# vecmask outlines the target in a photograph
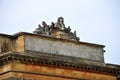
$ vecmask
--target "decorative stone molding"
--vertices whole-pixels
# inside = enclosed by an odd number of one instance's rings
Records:
[[[51,60],[47,59],[44,57],[42,58],[30,56],[26,54],[25,56],[25,54],[23,55],[16,53],[10,53],[12,54],[8,54],[1,56],[0,57],[0,66],[4,64],[9,63],[11,61],[19,61],[23,63],[36,64],[50,66],[58,67],[72,69],[78,70],[82,70],[95,71],[93,72],[97,71],[96,72],[106,73],[114,75],[116,75],[120,74],[120,69],[118,68],[112,68],[100,66],[91,65],[83,64],[78,64],[66,62],[59,61],[55,60]]]

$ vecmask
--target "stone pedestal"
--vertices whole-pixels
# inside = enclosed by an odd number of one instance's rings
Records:
[[[65,32],[61,30],[55,29],[51,35],[54,37],[59,38],[65,39],[69,39],[68,33],[67,35]]]

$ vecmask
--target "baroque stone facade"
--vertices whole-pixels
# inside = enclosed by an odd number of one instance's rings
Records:
[[[90,43],[79,41],[77,38],[79,37],[74,38],[70,38],[69,32],[66,32],[67,29],[68,31],[70,27],[66,28],[64,22],[64,20],[61,16],[56,23],[52,23],[51,25],[47,25],[44,21],[42,26],[41,26],[34,31],[34,33],[30,33],[22,32],[12,35],[2,34],[0,34],[0,80],[120,80],[120,65],[108,64],[104,62],[104,45]],[[51,30],[52,26],[54,28]],[[75,34],[71,32],[70,30],[70,33]],[[44,27],[48,26],[47,27],[47,28]],[[39,28],[42,27],[41,29]]]

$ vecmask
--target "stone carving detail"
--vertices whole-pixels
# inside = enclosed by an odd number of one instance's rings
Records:
[[[55,28],[57,28],[61,30],[65,30],[65,26],[63,17],[59,17],[57,22],[55,24]]]
[[[39,34],[43,34],[50,35],[53,31],[54,23],[50,24],[52,25],[47,25],[45,21],[43,21],[42,24],[43,25],[42,27],[39,23],[38,28],[37,27],[33,33]]]
[[[74,40],[79,41],[79,37],[76,36],[76,31],[72,32],[71,33],[71,29],[69,25],[68,27],[65,26],[63,17],[59,17],[56,23],[52,22],[51,21],[51,25],[47,25],[45,21],[42,22],[42,27],[39,23],[38,28],[37,27],[33,33],[38,34],[49,35],[54,34],[54,30],[58,30],[63,32],[68,35],[68,38]]]

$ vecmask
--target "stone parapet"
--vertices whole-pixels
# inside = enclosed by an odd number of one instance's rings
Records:
[[[95,44],[83,42],[78,42],[71,40],[59,38],[49,37],[51,36],[40,35],[29,33],[22,32],[18,33],[12,36],[7,37],[8,41],[7,40],[3,41],[5,40],[3,39],[7,39],[3,36],[0,36],[0,37],[2,41],[0,44],[1,44],[1,48],[2,50],[2,47],[4,47],[6,45],[7,48],[4,49],[9,49],[7,50],[5,51],[7,52],[21,52],[32,51],[46,53],[57,55],[60,55],[72,57],[79,59],[77,58],[82,58],[94,61],[103,62],[104,64],[104,49],[103,51],[104,46],[102,45]],[[4,46],[2,46],[2,43],[3,45],[5,41],[6,42],[7,41],[7,42]],[[1,49],[1,54],[2,53],[3,53],[2,51]],[[10,46],[7,46],[8,45]]]

